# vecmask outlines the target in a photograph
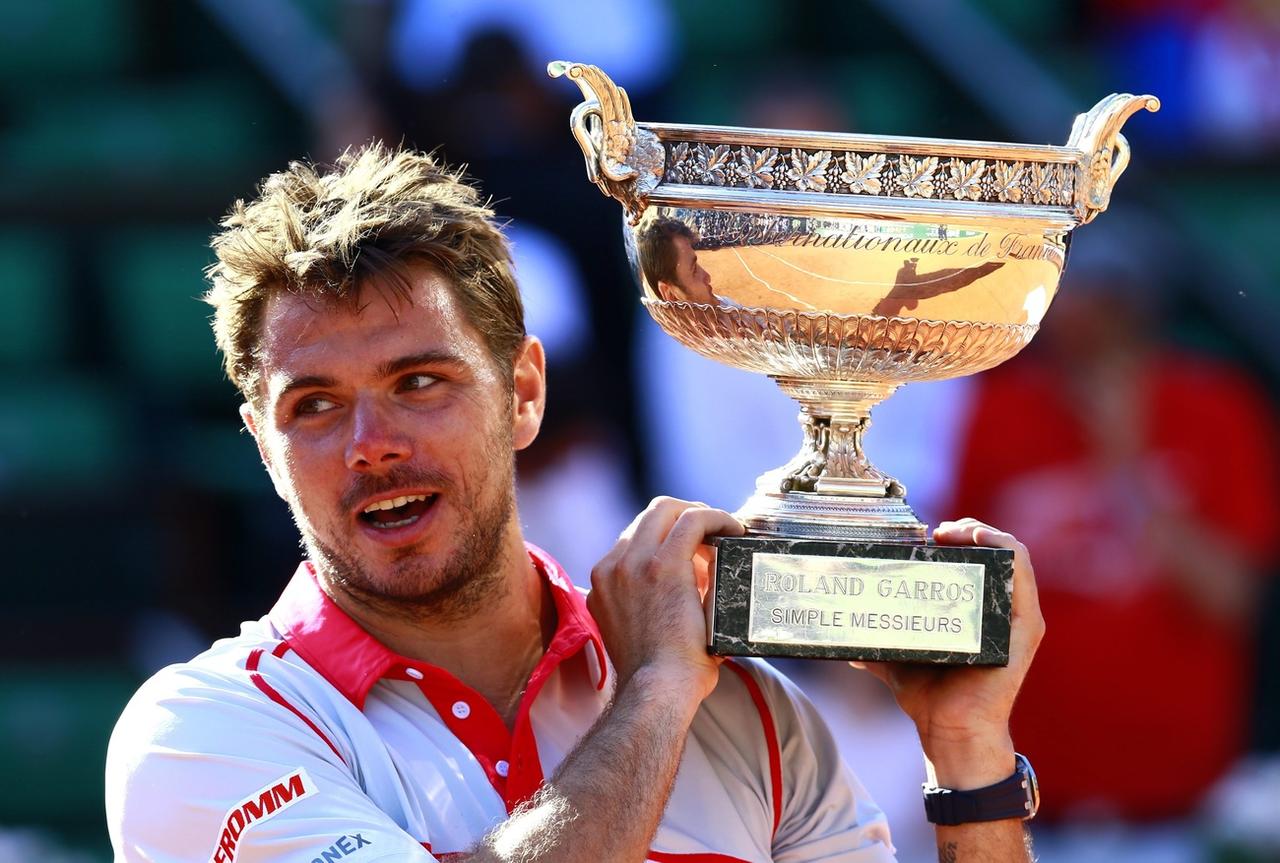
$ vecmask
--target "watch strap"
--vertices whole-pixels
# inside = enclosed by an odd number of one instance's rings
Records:
[[[1016,754],[1017,765],[1014,773],[1006,779],[983,788],[962,791],[924,785],[924,801],[927,818],[931,823],[947,826],[1016,818],[1027,819],[1033,817],[1038,804],[1038,790],[1035,786],[1035,777],[1025,757]]]

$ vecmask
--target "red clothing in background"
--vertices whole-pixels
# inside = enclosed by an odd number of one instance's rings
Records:
[[[1241,751],[1250,704],[1251,646],[1247,627],[1222,625],[1200,610],[1154,561],[1144,538],[1151,512],[1134,485],[1140,482],[1192,519],[1237,542],[1261,575],[1277,547],[1277,449],[1267,402],[1242,374],[1229,367],[1187,356],[1165,355],[1149,359],[1136,392],[1145,398],[1136,460],[1122,468],[1105,465],[1083,424],[1066,385],[1051,370],[1027,357],[981,376],[969,427],[962,438],[954,516],[972,515],[1018,536],[1030,549],[1048,629],[1013,714],[1013,736],[1043,777],[1045,810],[1049,817],[1092,813],[1137,818],[1173,817],[1185,813]]]

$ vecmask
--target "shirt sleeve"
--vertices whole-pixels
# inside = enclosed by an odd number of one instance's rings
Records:
[[[146,683],[126,708],[113,732],[107,756],[106,799],[108,825],[116,863],[189,863],[194,860],[215,863],[294,863],[351,858],[354,863],[435,861],[422,843],[405,832],[364,793],[343,756],[300,717],[248,688],[199,671],[169,669]]]
[[[757,680],[772,716],[778,741],[782,779],[781,810],[772,850],[775,863],[891,863],[895,858],[887,820],[853,772],[843,761],[830,730],[809,699],[789,680],[762,661],[743,662]]]

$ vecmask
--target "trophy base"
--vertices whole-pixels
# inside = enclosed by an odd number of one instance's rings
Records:
[[[717,552],[707,606],[709,652],[715,655],[919,662],[946,665],[1004,665],[1008,663],[1014,552],[1006,549],[914,543],[878,543],[748,536],[714,540]]]
[[[925,543],[928,527],[919,520],[901,496],[864,496],[774,491],[773,474],[766,474],[756,491],[735,514],[751,535],[785,539],[806,538],[842,542],[886,542]]]

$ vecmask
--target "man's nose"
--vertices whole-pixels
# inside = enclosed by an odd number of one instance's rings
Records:
[[[411,442],[407,433],[390,416],[389,409],[373,400],[362,400],[357,402],[353,411],[353,422],[350,439],[346,453],[346,463],[349,469],[356,471],[372,471],[408,460],[412,454]]]

